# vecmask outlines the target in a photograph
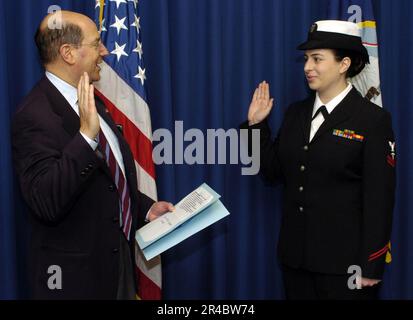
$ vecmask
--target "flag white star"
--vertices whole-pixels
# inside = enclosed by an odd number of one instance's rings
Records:
[[[123,19],[119,19],[115,14],[115,21],[116,19],[115,23],[114,23],[109,27],[113,27],[117,29],[118,36],[120,31],[122,29],[128,30],[129,29],[125,26],[124,22],[126,18],[125,16]]]
[[[96,2],[95,9],[99,7],[100,7],[100,0],[96,0]]]
[[[104,22],[105,24],[105,19],[102,20],[101,28],[100,32],[104,32],[108,30],[105,28]]]
[[[138,0],[128,0],[128,2],[133,2],[135,8],[136,8],[138,4]]]
[[[119,46],[117,42],[115,42],[115,48],[112,52],[111,50],[111,54],[115,54],[117,57],[117,59],[118,63],[121,57],[122,56],[128,56],[128,55],[124,50],[126,43],[124,45],[120,46]]]
[[[125,3],[126,5],[126,0],[109,0],[112,2],[116,2],[116,4],[117,10],[119,8],[120,4]]]
[[[138,70],[138,74],[133,77],[136,78],[140,79],[142,86],[144,85],[144,81],[146,80],[145,71],[145,69],[141,69],[140,65],[139,67],[138,65],[139,72]]]
[[[139,34],[140,26],[140,17],[137,17],[134,13],[134,23],[129,26],[135,27],[136,27],[136,28]]]
[[[133,52],[137,52],[139,55],[140,60],[142,57],[143,51],[143,47],[141,41],[140,43],[138,39],[137,42],[137,44],[135,49],[133,49]]]

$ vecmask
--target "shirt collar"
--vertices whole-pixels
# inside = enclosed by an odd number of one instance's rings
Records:
[[[65,81],[48,71],[45,72],[46,76],[50,81],[64,97],[68,102],[73,109],[78,113],[78,109],[77,102],[78,99],[77,94],[77,89]]]
[[[312,116],[315,114],[319,107],[323,105],[327,107],[326,108],[329,114],[331,114],[334,109],[347,95],[351,90],[352,88],[352,84],[348,82],[348,85],[345,90],[344,90],[330,101],[326,104],[322,103],[322,102],[317,91],[316,96],[314,104]]]

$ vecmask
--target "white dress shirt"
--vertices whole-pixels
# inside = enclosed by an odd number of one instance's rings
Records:
[[[46,71],[46,76],[57,89],[64,97],[76,113],[79,116],[79,109],[78,102],[77,89],[71,85],[50,72]],[[117,137],[106,122],[99,116],[100,127],[104,134],[119,166],[126,177],[123,159],[120,149]],[[94,151],[97,147],[98,143],[81,132],[81,134],[91,147]]]
[[[347,95],[351,90],[352,88],[352,84],[348,82],[348,85],[344,91],[343,91],[334,98],[329,102],[325,104],[322,102],[317,91],[313,109],[312,116],[313,118],[319,107],[320,107],[324,105],[326,108],[328,113],[331,114],[331,113],[335,108]],[[309,141],[311,142],[316,133],[324,121],[324,117],[320,112],[314,120],[312,120],[311,125],[310,136]]]

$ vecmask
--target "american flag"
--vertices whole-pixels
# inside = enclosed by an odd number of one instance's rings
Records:
[[[128,142],[134,157],[138,180],[137,188],[149,197],[156,201],[157,195],[154,164],[152,158],[152,134],[150,112],[147,102],[146,87],[146,70],[144,65],[138,0],[95,0],[96,19],[102,42],[106,47],[110,54],[104,58],[100,71],[101,78],[99,82],[95,83],[96,93],[104,102],[115,122],[122,125],[124,137]],[[136,270],[138,282],[138,298],[143,299],[149,299],[153,300],[161,298],[161,262],[159,256],[149,262],[146,261],[135,242],[136,262]]]

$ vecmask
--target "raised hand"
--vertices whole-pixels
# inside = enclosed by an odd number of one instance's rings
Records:
[[[94,89],[93,85],[89,83],[89,77],[86,71],[81,77],[78,84],[77,95],[78,93],[78,101],[80,121],[80,131],[91,139],[95,139],[99,132],[100,126],[99,119],[95,104],[94,95]]]
[[[273,106],[273,98],[270,98],[269,91],[269,84],[264,81],[259,84],[259,85],[256,89],[252,98],[251,103],[249,107],[248,116],[249,126],[263,121],[270,113]]]

